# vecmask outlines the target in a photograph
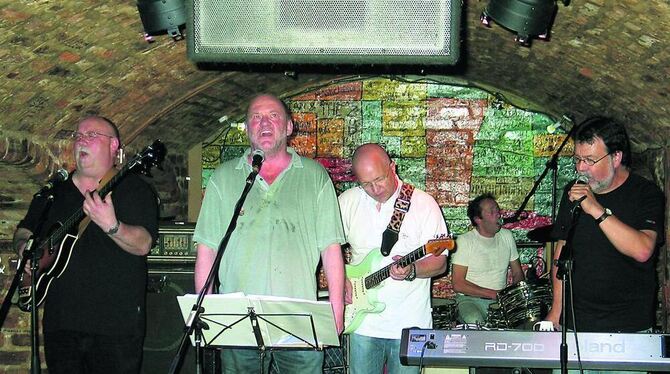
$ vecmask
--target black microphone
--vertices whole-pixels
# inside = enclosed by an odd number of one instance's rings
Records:
[[[577,179],[576,179],[574,184],[587,184],[588,182],[588,178],[585,174],[580,174]],[[581,209],[581,202],[585,200],[587,198],[587,194],[574,201],[574,209]]]
[[[51,190],[56,184],[64,181],[68,179],[69,174],[67,170],[63,169],[58,169],[55,173],[44,185],[35,195],[40,195],[46,192]]]
[[[262,166],[262,164],[264,160],[264,151],[260,150],[261,149],[257,149],[252,152],[252,168],[255,173],[259,173],[260,170]]]
[[[514,223],[519,221],[519,217],[515,216],[517,215],[512,215],[514,216],[506,217],[502,218],[501,220],[503,225],[505,224]]]

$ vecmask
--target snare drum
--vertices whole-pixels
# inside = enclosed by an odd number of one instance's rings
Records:
[[[449,329],[453,328],[456,324],[457,312],[457,304],[455,300],[451,299],[441,299],[441,304],[432,306],[433,326],[434,329]]]
[[[509,286],[498,293],[498,302],[503,312],[508,328],[518,328],[525,324],[532,324],[543,319],[546,315],[551,304],[552,300],[551,286],[548,280],[542,280],[536,283],[527,283],[522,281],[515,285]]]

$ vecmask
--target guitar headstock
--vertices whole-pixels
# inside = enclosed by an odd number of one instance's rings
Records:
[[[456,245],[455,241],[451,234],[440,234],[435,237],[435,239],[429,240],[424,246],[426,254],[430,253],[435,256],[439,255],[446,250],[451,251],[455,249]]]
[[[139,172],[149,177],[153,176],[149,173],[152,167],[156,167],[160,170],[162,170],[162,163],[165,157],[167,151],[165,145],[157,138],[153,143],[145,148],[130,160],[128,164],[129,169],[135,169]]]

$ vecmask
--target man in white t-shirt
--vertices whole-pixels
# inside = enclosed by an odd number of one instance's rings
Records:
[[[383,148],[376,144],[364,144],[357,149],[353,157],[353,171],[360,187],[350,189],[338,196],[346,239],[352,249],[352,266],[363,266],[371,258],[377,259],[371,267],[373,272],[392,263],[401,257],[425,245],[428,241],[448,232],[440,207],[430,195],[418,189],[414,189],[410,201],[410,206],[401,224],[397,240],[386,257],[381,255],[382,236],[390,222],[394,211],[395,201],[403,189],[403,182],[396,176],[395,165]],[[402,366],[399,359],[400,341],[402,329],[410,327],[431,328],[432,324],[430,300],[430,277],[446,272],[446,251],[437,256],[430,254],[407,266],[391,265],[387,279],[376,288],[375,302],[384,303],[384,309],[378,313],[368,313],[350,335],[350,357],[349,364],[352,374],[366,373],[380,374],[385,364],[388,374],[407,373],[419,373],[419,366]],[[345,302],[352,304],[352,282],[348,279],[346,283]],[[347,277],[351,276],[348,266]]]
[[[458,305],[458,320],[463,323],[485,323],[489,304],[495,301],[498,292],[506,286],[507,280],[508,266],[511,270],[513,285],[524,280],[515,241],[510,230],[501,229],[500,209],[492,194],[484,194],[477,197],[469,203],[467,213],[474,229],[458,237],[456,250],[452,258],[452,282]]]

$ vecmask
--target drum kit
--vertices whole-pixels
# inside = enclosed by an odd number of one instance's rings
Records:
[[[486,321],[475,326],[469,326],[458,325],[457,316],[457,304],[455,300],[449,299],[437,306],[433,307],[434,329],[451,329],[455,328],[476,329],[508,329],[531,330],[535,324],[545,318],[552,303],[552,292],[550,279],[539,279],[529,279],[507,287],[499,292],[496,301],[490,304],[488,308]],[[541,242],[554,241],[550,236],[552,226],[548,225],[528,232],[528,238],[534,241]]]

